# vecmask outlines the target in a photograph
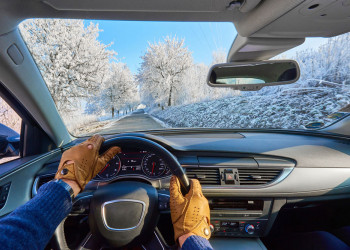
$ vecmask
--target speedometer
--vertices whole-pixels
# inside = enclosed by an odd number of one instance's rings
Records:
[[[142,169],[145,174],[151,177],[156,177],[160,176],[164,173],[166,169],[166,165],[164,161],[156,155],[154,154],[148,154],[144,156],[142,163]]]
[[[120,159],[116,154],[106,165],[98,174],[98,177],[102,179],[108,179],[113,177],[117,175],[119,172],[121,168],[121,163]]]

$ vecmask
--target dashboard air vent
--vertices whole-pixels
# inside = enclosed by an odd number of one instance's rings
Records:
[[[201,184],[204,185],[220,185],[220,173],[219,169],[215,168],[186,168],[186,175],[191,179],[198,179]]]
[[[282,170],[280,169],[246,169],[238,168],[239,175],[240,185],[263,185],[273,181],[274,180],[281,174]]]
[[[37,177],[38,179],[36,187],[36,190],[38,190],[41,186],[50,181],[54,179],[54,175],[49,175],[47,176],[39,176]]]

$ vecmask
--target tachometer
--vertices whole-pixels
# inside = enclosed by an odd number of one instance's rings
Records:
[[[97,176],[102,179],[108,179],[113,177],[117,175],[119,172],[121,168],[121,163],[120,159],[116,154],[106,165],[98,174]]]
[[[142,163],[142,169],[145,174],[151,177],[156,177],[160,176],[164,173],[166,169],[166,165],[164,161],[156,155],[154,154],[148,154],[144,156]]]

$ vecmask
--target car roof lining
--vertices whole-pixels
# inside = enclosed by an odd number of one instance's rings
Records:
[[[323,30],[315,35],[320,36],[332,36],[350,30],[349,26],[339,24],[349,24],[349,16],[350,4],[348,0],[295,0],[291,1],[269,0],[261,0],[257,6],[248,12],[242,12],[243,8],[229,8],[231,0],[179,0],[175,1],[165,0],[151,0],[147,1],[137,0],[63,0],[14,0],[10,1],[0,0],[0,21],[7,27],[0,27],[0,34],[13,29],[23,20],[29,18],[70,18],[93,19],[128,20],[171,21],[201,21],[224,22],[233,22],[239,34],[244,37],[252,36],[265,37],[269,36],[294,38],[308,36],[313,34],[314,29]],[[256,4],[256,0],[244,0],[243,4],[247,5],[252,2]],[[318,5],[318,7],[309,10],[310,6]],[[285,30],[278,30],[283,26]]]
[[[0,34],[11,31],[23,20],[29,18],[69,18],[115,20],[174,21],[201,21],[224,22],[233,22],[239,34],[228,55],[228,62],[260,60],[265,60],[301,44],[305,37],[329,37],[348,32],[350,28],[349,22],[350,0],[295,0],[291,1],[271,0],[252,0],[238,1],[237,7],[230,8],[230,4],[236,1],[228,0],[179,0],[175,1],[165,0],[151,0],[147,1],[139,0],[53,0],[14,0],[10,1],[0,0],[0,20],[2,24],[0,28]],[[242,41],[246,43],[244,47],[265,48],[260,50],[249,51],[249,53],[242,53],[241,49]],[[266,49],[267,45],[271,48],[276,45],[276,49]],[[261,38],[252,40],[243,38]],[[286,40],[273,40],[282,38]],[[286,42],[282,47],[281,42]]]
[[[330,37],[346,33],[350,31],[350,0],[315,0],[275,1],[267,1],[262,2],[258,7],[247,13],[241,13],[236,9],[234,15],[234,21],[238,34],[229,52],[227,59],[228,62],[233,62],[257,60],[266,60],[286,51],[303,43],[306,37]]]

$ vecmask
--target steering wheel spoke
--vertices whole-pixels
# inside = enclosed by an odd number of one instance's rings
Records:
[[[77,248],[78,249],[80,250],[81,249],[87,250],[100,249],[101,245],[101,243],[97,236],[89,232],[87,235]]]
[[[89,214],[91,198],[93,197],[93,194],[85,194],[83,193],[79,195],[74,199],[72,207],[70,214],[73,215],[87,215]]]
[[[153,235],[150,240],[146,243],[143,244],[142,247],[145,250],[164,250],[177,249],[177,247],[175,246],[168,246],[162,236],[160,232],[156,229],[153,234]]]
[[[162,212],[166,211],[170,211],[170,195],[167,193],[158,193],[158,210]]]

